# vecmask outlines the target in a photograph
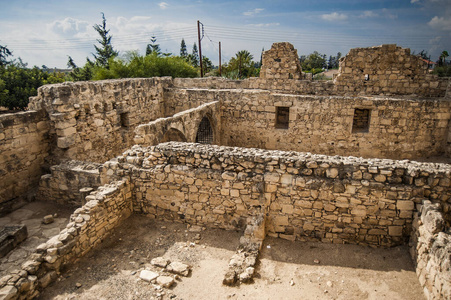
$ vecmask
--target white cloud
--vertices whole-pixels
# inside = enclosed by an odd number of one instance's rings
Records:
[[[52,23],[48,24],[48,29],[54,33],[56,34],[68,36],[75,36],[79,34],[87,31],[87,30],[90,26],[89,22],[75,19],[71,18],[68,17],[63,20],[57,20]]]
[[[384,8],[383,7],[382,12],[386,18],[391,19],[396,19],[399,17],[395,14],[391,13],[388,9]]]
[[[334,12],[330,14],[325,14],[321,15],[321,18],[326,21],[336,22],[337,21],[344,21],[348,19],[348,17],[346,14],[336,13],[338,12]]]
[[[164,9],[168,8],[169,4],[165,2],[161,2],[158,4],[160,8],[164,10]]]
[[[439,30],[451,30],[451,18],[447,18],[435,16],[428,22],[428,25],[433,28]]]
[[[369,18],[376,17],[380,16],[378,14],[373,12],[374,11],[365,11],[358,17],[363,18]]]
[[[411,2],[412,4],[417,3],[420,1],[418,0],[411,0]]]
[[[243,13],[243,15],[248,16],[253,16],[263,11],[265,9],[261,8],[256,8],[252,10],[250,10],[248,11]]]
[[[258,24],[250,24],[247,26],[262,27],[278,26],[281,24],[279,23],[260,23]]]

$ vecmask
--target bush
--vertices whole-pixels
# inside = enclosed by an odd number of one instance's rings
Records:
[[[116,58],[110,59],[109,68],[95,67],[93,73],[93,79],[96,80],[108,79],[127,78],[142,78],[168,76],[174,77],[188,77],[192,78],[198,76],[198,72],[196,68],[187,63],[182,57],[161,57],[156,54],[152,54],[145,56],[141,56],[134,54],[129,60],[129,62]]]
[[[47,84],[62,82],[64,81],[64,74],[58,73],[54,73],[50,74],[36,67],[30,69],[22,67],[17,64],[10,64],[9,66],[0,66],[0,106],[6,107],[11,110],[25,110],[29,101],[29,97],[37,95],[37,89],[41,86]]]
[[[440,77],[451,77],[451,65],[446,65],[448,66],[436,66],[434,69],[433,74],[437,74]]]

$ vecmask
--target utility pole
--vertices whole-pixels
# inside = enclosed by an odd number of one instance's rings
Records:
[[[201,78],[202,76],[203,78],[203,67],[202,56],[201,43],[200,28],[200,24],[201,24],[199,20],[197,22],[198,32],[198,36],[199,52],[200,71]]]
[[[222,76],[221,67],[221,42],[219,42],[219,76]]]

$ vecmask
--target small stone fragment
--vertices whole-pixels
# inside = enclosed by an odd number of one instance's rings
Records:
[[[50,224],[54,222],[54,216],[52,215],[47,215],[43,217],[42,223],[45,224]]]
[[[187,276],[189,275],[190,270],[190,266],[186,264],[179,262],[172,262],[165,268],[169,271],[173,273],[181,275],[186,277]]]
[[[200,232],[202,231],[202,227],[197,225],[193,225],[189,228],[189,232]]]
[[[333,285],[334,284],[330,281],[326,281],[328,282],[326,283],[328,287],[332,287]]]
[[[149,282],[150,282],[158,277],[159,275],[158,273],[146,270],[142,270],[140,273],[139,277],[143,280]]]
[[[77,282],[76,285],[77,289],[78,288],[82,287],[82,284]]]
[[[158,284],[166,288],[167,288],[171,287],[174,283],[174,278],[173,278],[169,276],[159,276],[157,279],[157,284]]]
[[[315,264],[319,264],[321,262],[317,259],[315,259],[314,262]]]
[[[162,257],[157,257],[151,260],[151,264],[160,267],[165,268],[170,262],[171,261],[167,259]]]

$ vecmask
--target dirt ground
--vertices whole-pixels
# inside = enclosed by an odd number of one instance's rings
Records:
[[[254,283],[233,287],[223,286],[222,281],[230,259],[239,244],[240,232],[210,229],[199,232],[190,232],[184,224],[156,221],[136,214],[127,220],[98,248],[82,258],[42,293],[40,299],[250,299],[424,299],[423,294],[414,271],[407,247],[399,247],[388,249],[377,249],[352,245],[337,245],[314,243],[291,242],[279,239],[266,238],[256,270],[257,274]],[[158,271],[158,267],[150,265],[151,259],[162,255],[172,261],[180,261],[192,265],[192,271],[189,277],[177,277],[176,284],[169,289],[139,279],[140,271],[144,269]]]

